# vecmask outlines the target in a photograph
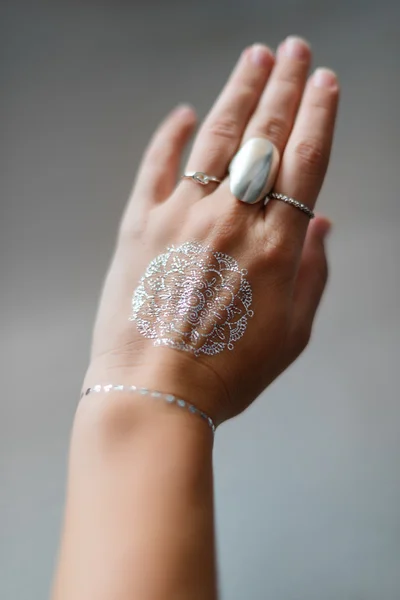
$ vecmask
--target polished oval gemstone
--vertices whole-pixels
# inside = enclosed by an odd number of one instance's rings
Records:
[[[272,188],[276,177],[279,164],[279,159],[278,152],[274,145],[268,139],[262,138],[252,138],[245,143],[236,154],[231,163],[229,168],[230,178],[230,189],[233,195],[242,202],[252,204],[257,202],[264,198]]]

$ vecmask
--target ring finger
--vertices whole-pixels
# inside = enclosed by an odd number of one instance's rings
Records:
[[[201,127],[196,139],[186,167],[185,172],[201,171],[218,178],[223,179],[226,174],[229,163],[239,144],[246,126],[251,115],[256,107],[269,76],[274,62],[273,54],[267,47],[257,44],[245,50],[231,76],[216,102]],[[210,183],[205,186],[195,185],[189,180],[183,180],[180,185],[181,191],[190,186],[190,196],[195,199],[201,198],[215,190],[216,183]]]

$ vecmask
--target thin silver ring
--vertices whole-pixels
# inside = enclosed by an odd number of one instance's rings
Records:
[[[314,212],[306,205],[293,198],[289,197],[284,194],[276,192],[270,192],[266,198],[265,205],[271,199],[279,200],[284,202],[298,209],[308,216],[312,220],[315,216]]]
[[[211,182],[220,183],[221,183],[221,180],[214,176],[207,174],[203,172],[193,171],[191,172],[185,172],[181,177],[181,179],[191,179],[198,183],[202,185],[206,185]]]

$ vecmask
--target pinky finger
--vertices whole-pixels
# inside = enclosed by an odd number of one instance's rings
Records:
[[[291,333],[290,337],[294,352],[297,356],[307,345],[310,337],[314,319],[327,283],[328,273],[328,267],[324,243],[325,239],[331,228],[331,224],[329,220],[322,217],[316,217],[309,225],[303,249],[298,273],[295,282],[293,315]]]
[[[339,85],[335,74],[327,69],[318,69],[310,79],[307,85],[295,124],[285,149],[277,181],[275,185],[275,191],[285,194],[307,205],[310,209],[314,207],[327,170],[333,138],[339,95]],[[280,232],[282,239],[288,247],[292,246],[299,257],[308,225],[308,221],[301,212],[280,202],[267,203],[265,218],[268,226]]]

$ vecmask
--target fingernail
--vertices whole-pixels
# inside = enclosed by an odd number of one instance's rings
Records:
[[[332,70],[324,68],[319,68],[314,72],[313,79],[313,83],[315,87],[323,88],[336,87],[337,85],[337,81],[336,74]]]
[[[250,49],[250,57],[253,63],[258,66],[264,67],[268,66],[271,62],[272,55],[270,50],[265,45],[261,44],[254,44]]]
[[[305,60],[309,58],[310,52],[310,47],[308,43],[302,38],[295,36],[290,36],[279,46],[278,51],[279,55],[283,55],[292,58],[301,60]]]

